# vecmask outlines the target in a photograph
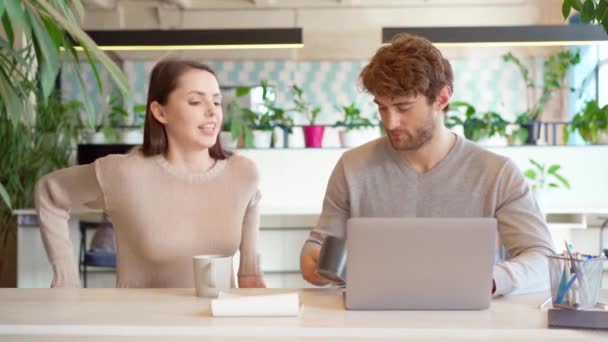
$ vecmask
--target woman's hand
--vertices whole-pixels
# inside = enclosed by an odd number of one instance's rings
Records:
[[[261,275],[247,275],[243,276],[238,276],[239,289],[240,288],[265,288],[266,286],[263,279]]]

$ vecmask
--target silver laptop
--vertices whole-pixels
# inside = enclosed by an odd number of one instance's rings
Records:
[[[353,218],[348,220],[346,247],[348,255],[347,262],[345,303],[347,309],[372,310],[467,310],[486,309],[490,305],[496,245],[497,223],[494,218]]]

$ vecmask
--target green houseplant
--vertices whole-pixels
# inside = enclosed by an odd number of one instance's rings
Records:
[[[562,167],[558,164],[554,164],[548,165],[544,163],[540,163],[533,159],[529,159],[531,167],[524,171],[524,176],[530,181],[532,190],[536,190],[550,188],[558,188],[562,187],[566,189],[570,189],[570,182],[562,176],[559,171]]]
[[[277,106],[275,102],[274,89],[266,80],[262,80],[260,85],[262,92],[262,101],[255,109],[247,108],[239,108],[231,118],[235,120],[235,125],[233,133],[237,136],[244,135],[246,147],[273,147],[277,142],[275,132],[275,128],[280,128],[287,132],[291,132],[293,125],[293,121],[287,114],[286,110]],[[237,97],[245,96],[258,87],[253,87],[241,87],[237,89]]]
[[[339,132],[341,143],[343,147],[355,147],[380,136],[380,129],[374,129],[377,125],[368,118],[361,116],[361,112],[354,102],[346,106],[339,107],[343,114],[343,118],[334,123],[334,127],[344,127],[344,129]]]
[[[307,120],[309,124],[302,126],[304,134],[305,144],[306,148],[318,148],[322,147],[322,144],[325,126],[317,124],[316,120],[321,111],[321,107],[318,106],[314,107],[304,99],[304,91],[298,86],[293,84],[292,89],[294,96],[293,102],[295,106],[293,111],[302,114]]]
[[[528,68],[523,64],[521,60],[510,52],[502,56],[503,60],[508,63],[513,63],[518,69],[526,85],[527,105],[527,110],[518,115],[515,121],[520,128],[514,132],[518,139],[525,138],[527,144],[536,144],[540,133],[540,118],[548,102],[555,92],[563,88],[569,68],[580,63],[580,50],[573,52],[569,50],[565,50],[553,55],[543,62],[543,70],[542,83],[537,84],[533,79]],[[540,94],[536,100],[532,100],[537,91]],[[570,88],[571,91],[575,90]]]
[[[585,105],[581,112],[578,113],[573,117],[572,122],[563,128],[564,136],[564,141],[568,144],[570,133],[578,132],[584,141],[593,144],[597,144],[608,143],[608,105],[600,107],[597,100],[589,100]]]
[[[454,101],[450,103],[451,112],[459,113],[456,115],[449,115],[446,120],[446,126],[450,128],[460,125],[463,127],[464,135],[467,139],[478,142],[486,138],[490,138],[496,136],[506,136],[506,128],[509,123],[503,119],[501,115],[492,111],[481,113],[470,103],[462,101]]]
[[[547,165],[546,163],[540,163],[533,159],[529,159],[531,167],[524,171],[524,175],[528,180],[532,191],[538,203],[542,205],[543,204],[547,189],[552,188],[556,189],[561,188],[570,189],[570,182],[558,172],[562,167],[558,164]]]
[[[608,35],[608,1],[604,0],[564,0],[562,4],[562,12],[564,19],[568,18],[572,10],[580,13],[580,18],[583,23],[589,23],[603,26],[604,30]]]
[[[530,187],[538,204],[542,206],[544,204],[548,189],[557,189],[559,188],[570,189],[570,182],[559,173],[561,166],[558,164],[554,164],[548,165],[544,163],[540,163],[533,159],[529,159],[531,167],[524,171],[524,175],[528,180]]]
[[[52,113],[63,113],[66,117],[68,110],[60,106],[51,97],[60,70],[71,71],[77,76],[79,89],[84,89],[85,83],[78,53],[74,46],[74,42],[78,43],[92,68],[98,88],[102,87],[97,62],[105,69],[118,88],[125,96],[129,95],[127,81],[118,66],[100,50],[79,26],[79,17],[84,13],[80,0],[5,0],[0,2],[0,139],[3,151],[0,155],[2,167],[0,171],[0,232],[3,237],[0,253],[1,264],[14,266],[14,241],[16,223],[11,211],[15,208],[32,207],[31,192],[34,183],[39,175],[67,165],[58,155],[62,151],[71,153],[71,149],[63,145],[67,133],[63,128],[55,127],[55,132],[43,131],[42,123],[51,125],[48,120],[52,118],[63,125],[69,125]],[[92,115],[92,101],[83,90],[84,100],[82,107],[87,115]],[[1,272],[0,285],[14,285],[14,276]],[[46,151],[57,144],[59,148]],[[56,110],[42,110],[53,106]]]

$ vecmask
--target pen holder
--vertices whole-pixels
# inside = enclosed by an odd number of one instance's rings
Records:
[[[570,258],[562,255],[552,255],[548,257],[551,289],[552,301],[554,307],[577,310],[591,309],[596,306],[601,285],[603,269],[603,261],[607,259],[600,257],[596,257],[589,259],[583,259],[579,257]]]

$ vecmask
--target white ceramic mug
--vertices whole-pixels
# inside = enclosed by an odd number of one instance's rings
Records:
[[[194,275],[196,295],[200,297],[217,297],[220,291],[225,291],[231,288],[234,283],[232,263],[232,256],[216,255],[199,255],[193,257]]]

